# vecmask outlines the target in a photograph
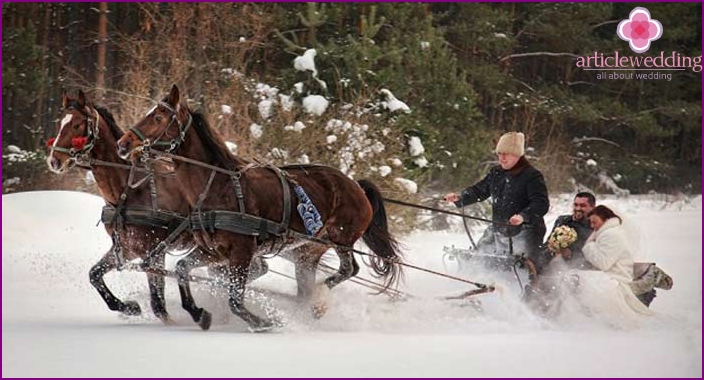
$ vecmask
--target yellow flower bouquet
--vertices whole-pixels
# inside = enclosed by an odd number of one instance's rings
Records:
[[[577,239],[577,235],[576,231],[572,228],[568,226],[563,226],[556,227],[548,239],[548,247],[551,251],[555,252],[563,248],[567,248],[573,244]]]

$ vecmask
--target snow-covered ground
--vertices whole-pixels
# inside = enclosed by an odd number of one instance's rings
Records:
[[[287,323],[273,333],[249,334],[243,322],[231,316],[221,293],[207,289],[204,285],[194,286],[197,302],[215,314],[212,329],[202,332],[181,308],[175,280],[167,279],[167,307],[178,326],[164,326],[150,314],[145,275],[126,271],[107,275],[107,282],[119,298],[137,300],[145,313],[139,317],[122,317],[109,310],[88,282],[88,270],[108,249],[111,242],[98,222],[102,199],[78,192],[32,192],[2,195],[2,377],[491,377],[702,377],[702,220],[701,197],[666,203],[651,196],[609,200],[638,224],[642,258],[656,262],[675,278],[672,291],[660,291],[651,308],[657,313],[637,330],[618,329],[583,316],[558,322],[539,318],[518,301],[519,290],[503,276],[477,273],[471,280],[497,283],[502,291],[479,296],[482,312],[466,301],[440,301],[439,296],[458,294],[471,288],[465,284],[409,269],[402,290],[414,296],[402,302],[389,302],[385,296],[373,296],[358,285],[347,282],[332,291],[329,312],[320,320],[312,320],[309,311],[280,296],[262,297],[263,292],[249,292],[248,301],[256,311],[271,310]],[[461,232],[418,232],[402,237],[408,263],[445,273],[441,248],[446,245],[467,246],[467,239]],[[253,283],[258,288],[295,293],[293,281],[271,273]],[[556,198],[547,222],[551,224],[558,212],[569,209],[570,196]],[[277,258],[271,260],[272,269],[291,274],[292,264]],[[168,258],[171,268],[177,258]]]

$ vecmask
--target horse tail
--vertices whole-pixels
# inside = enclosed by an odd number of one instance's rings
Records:
[[[398,241],[389,233],[387,217],[382,195],[378,187],[370,181],[366,180],[359,180],[358,183],[363,190],[371,205],[373,212],[372,221],[363,234],[362,238],[365,243],[377,257],[371,257],[371,266],[377,277],[385,277],[385,283],[382,293],[391,286],[396,285],[403,276],[402,267],[395,262],[401,262],[401,254]]]

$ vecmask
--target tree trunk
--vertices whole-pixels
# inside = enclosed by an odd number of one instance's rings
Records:
[[[99,100],[104,100],[105,92],[105,78],[106,66],[105,68],[106,56],[107,30],[107,20],[108,2],[99,2],[99,8],[98,37],[97,66],[97,73],[96,80],[97,96]]]

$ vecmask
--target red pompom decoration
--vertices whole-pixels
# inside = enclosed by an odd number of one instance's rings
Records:
[[[72,139],[72,145],[75,150],[78,151],[82,150],[84,148],[88,141],[88,137],[76,137]]]
[[[47,146],[48,147],[54,146],[53,145],[54,143],[56,139],[57,138],[53,137],[48,139],[46,144]]]

